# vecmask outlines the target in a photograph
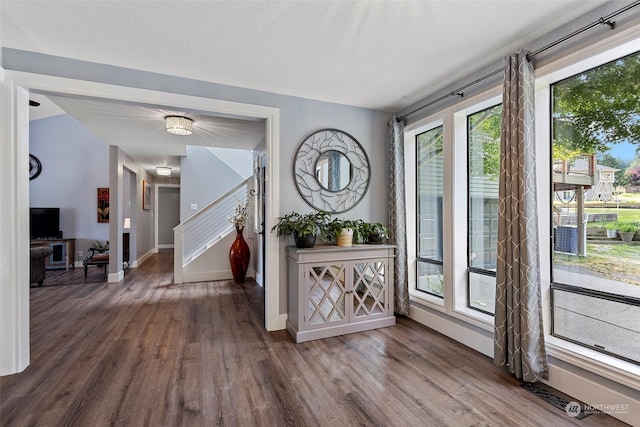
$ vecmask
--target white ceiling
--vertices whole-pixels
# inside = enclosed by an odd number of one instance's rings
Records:
[[[56,1],[0,0],[0,45],[7,47],[129,68],[392,112],[399,110],[517,49],[608,1],[604,0],[546,0],[300,1],[222,1]],[[165,138],[180,138],[166,133],[157,124],[151,129],[151,118],[160,119],[172,108],[164,106],[117,105],[106,101],[52,97],[57,104],[106,141],[120,145],[128,154],[150,167],[163,161],[174,166],[178,161]],[[197,115],[194,135],[187,137],[190,145],[213,145],[211,141],[230,140],[236,131],[246,141],[262,137],[263,123],[243,123],[192,113]],[[164,146],[168,149],[158,157],[150,156]],[[123,146],[123,135],[130,141],[135,137],[136,143]],[[153,137],[153,150],[148,149]]]
[[[39,107],[30,107],[30,120],[38,119],[67,113],[103,140],[110,145],[117,145],[153,175],[157,166],[168,166],[172,168],[172,176],[180,176],[180,157],[186,155],[186,146],[208,146],[252,150],[261,142],[265,134],[265,125],[263,120],[254,120],[214,116],[192,110],[175,110],[164,106],[145,105],[86,98],[73,97],[51,94],[31,94],[30,99],[40,103]],[[165,131],[165,116],[176,115],[185,115],[193,120],[193,134],[186,136],[176,136]]]
[[[483,0],[361,1],[22,1],[2,0],[0,4],[0,39],[3,46],[65,57],[327,101],[395,112],[477,69],[500,59],[513,50],[524,47],[530,41],[606,2],[602,0]]]

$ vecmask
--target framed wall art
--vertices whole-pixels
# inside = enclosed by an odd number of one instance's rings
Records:
[[[151,185],[148,181],[144,180],[143,179],[142,198],[142,209],[147,210],[151,209]]]
[[[109,223],[109,188],[97,188],[97,223]]]

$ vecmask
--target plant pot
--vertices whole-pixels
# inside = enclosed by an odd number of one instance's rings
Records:
[[[243,228],[240,228],[236,228],[237,233],[235,241],[232,243],[229,254],[229,258],[233,277],[235,282],[240,283],[244,282],[249,263],[250,255],[250,250],[246,242],[243,237]]]
[[[311,234],[300,236],[296,233],[294,233],[294,240],[297,248],[312,248],[315,244],[316,239],[316,235],[315,234]]]
[[[617,231],[620,237],[620,239],[624,242],[630,242],[633,240],[635,233],[634,231],[630,232]]]
[[[372,244],[382,244],[384,239],[384,233],[373,233],[368,236],[368,238],[367,243]]]
[[[344,228],[340,231],[342,232],[336,236],[336,244],[339,246],[352,246],[353,238],[353,229],[348,228]]]
[[[607,229],[606,232],[606,237],[609,238],[616,238],[617,236],[617,230],[611,230]]]

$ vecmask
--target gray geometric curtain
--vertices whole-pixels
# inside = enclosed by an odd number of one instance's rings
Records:
[[[518,378],[530,383],[549,378],[542,321],[539,258],[538,227],[536,201],[534,119],[534,72],[525,50],[521,50],[505,58],[499,187],[498,247],[494,350],[494,365],[505,367]]]
[[[396,314],[409,315],[409,297],[407,271],[406,207],[405,200],[404,145],[404,123],[398,120],[394,115],[388,125],[390,170],[389,207],[389,237],[390,243],[396,245],[396,256],[394,262],[394,273],[395,293],[394,309]]]

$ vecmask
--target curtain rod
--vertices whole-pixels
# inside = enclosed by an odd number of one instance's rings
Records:
[[[640,5],[640,0],[637,0],[632,3],[605,16],[553,42],[548,44],[537,50],[527,55],[527,59],[531,59],[543,52],[561,44],[589,30],[602,25],[608,25],[612,31],[616,26],[616,22],[610,20]],[[437,103],[452,96],[457,96],[464,97],[463,91],[504,71],[504,67],[496,70],[446,94],[414,109],[397,118],[398,121],[404,120],[408,116]]]

